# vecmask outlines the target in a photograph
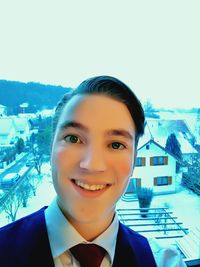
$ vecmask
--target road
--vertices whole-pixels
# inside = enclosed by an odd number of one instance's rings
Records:
[[[14,164],[14,161],[10,167],[8,165],[7,167],[4,171],[0,173],[0,182],[4,176],[9,173],[18,173],[22,167],[24,167],[28,158],[29,158],[29,154],[27,153],[23,155],[23,157],[18,160],[16,160]]]

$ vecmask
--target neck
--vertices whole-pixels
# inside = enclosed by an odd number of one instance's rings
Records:
[[[79,232],[82,237],[88,241],[92,241],[99,236],[111,225],[113,218],[114,215],[112,213],[112,217],[111,215],[109,219],[108,217],[107,220],[103,220],[99,222],[95,222],[87,223],[89,222],[81,223],[73,223],[73,225],[78,232]]]
[[[101,218],[100,220],[90,221],[78,221],[74,220],[68,216],[67,217],[68,220],[84,239],[88,241],[92,241],[103,233],[111,224],[113,220],[114,216],[114,212],[105,218]]]

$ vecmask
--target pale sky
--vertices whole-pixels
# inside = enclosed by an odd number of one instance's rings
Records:
[[[93,0],[0,0],[0,79],[14,80],[27,82],[32,81],[44,83],[75,87],[83,80],[91,76],[104,74],[116,76],[129,85],[143,102],[149,98],[156,106],[173,107],[200,107],[200,0],[137,0],[101,0],[97,1]]]

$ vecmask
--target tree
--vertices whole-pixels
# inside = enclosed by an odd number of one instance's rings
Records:
[[[152,102],[148,99],[144,104],[144,106],[145,116],[151,118],[160,118],[160,117],[156,112],[156,110],[153,106]]]
[[[14,147],[10,148],[9,148],[1,151],[2,157],[1,156],[1,161],[5,161],[7,165],[13,161],[15,160],[16,156],[16,148]]]
[[[169,135],[166,142],[166,146],[165,147],[167,151],[168,151],[175,156],[180,160],[182,160],[182,157],[181,146],[174,133],[173,133]],[[180,162],[177,162],[176,167],[176,171],[179,172],[180,168]]]
[[[23,182],[20,186],[20,190],[18,190],[18,198],[21,199],[21,203],[23,207],[27,207],[28,200],[31,195],[32,191],[32,188],[28,179],[27,178],[29,177],[26,177]]]
[[[183,174],[182,181],[182,185],[188,188],[193,191],[197,194],[200,195],[200,155],[199,153],[191,156],[190,164],[187,165],[188,171],[188,172]]]
[[[21,199],[18,194],[19,193],[20,193],[19,189],[17,190],[12,190],[11,188],[11,191],[6,192],[3,198],[2,199],[2,208],[4,211],[8,216],[8,218],[10,218],[12,222],[16,220],[16,216],[18,211],[20,207],[22,202],[21,203]]]
[[[34,166],[39,176],[41,173],[41,169],[43,161],[43,155],[39,149],[38,146],[34,146],[32,150],[33,156]]]
[[[171,152],[171,154],[175,155],[178,159],[182,159],[181,145],[180,144],[176,137],[177,136],[173,133],[169,135],[167,139],[165,148],[170,152]]]
[[[38,133],[37,140],[37,144],[39,149],[39,153],[43,154],[44,155],[48,155],[49,157],[50,153],[50,149],[51,137],[51,123],[50,125],[46,125],[44,129],[40,130]]]
[[[18,154],[22,153],[24,151],[25,143],[24,145],[24,140],[21,138],[19,138],[16,143],[16,150]]]
[[[30,185],[32,191],[34,196],[36,196],[36,190],[38,186],[38,185],[41,181],[40,177],[41,178],[39,175],[29,174],[27,178],[28,178]]]
[[[46,157],[49,161],[50,154],[51,136],[51,119],[50,117],[43,119],[40,116],[40,120],[38,134],[36,135],[32,135],[31,140],[30,138],[31,144],[31,148],[33,156],[34,166],[40,176],[41,172],[41,167]]]

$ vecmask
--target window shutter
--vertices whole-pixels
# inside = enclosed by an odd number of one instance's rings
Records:
[[[150,165],[153,166],[154,165],[153,162],[153,157],[150,157]]]
[[[154,184],[156,187],[157,183],[157,178],[155,176],[154,180]]]
[[[136,178],[136,185],[137,189],[139,187],[141,187],[141,178]]]
[[[142,160],[142,166],[145,166],[146,164],[146,158],[143,157]]]
[[[172,176],[169,176],[168,179],[168,185],[172,184]]]
[[[164,159],[164,165],[168,165],[168,156],[165,156]]]

